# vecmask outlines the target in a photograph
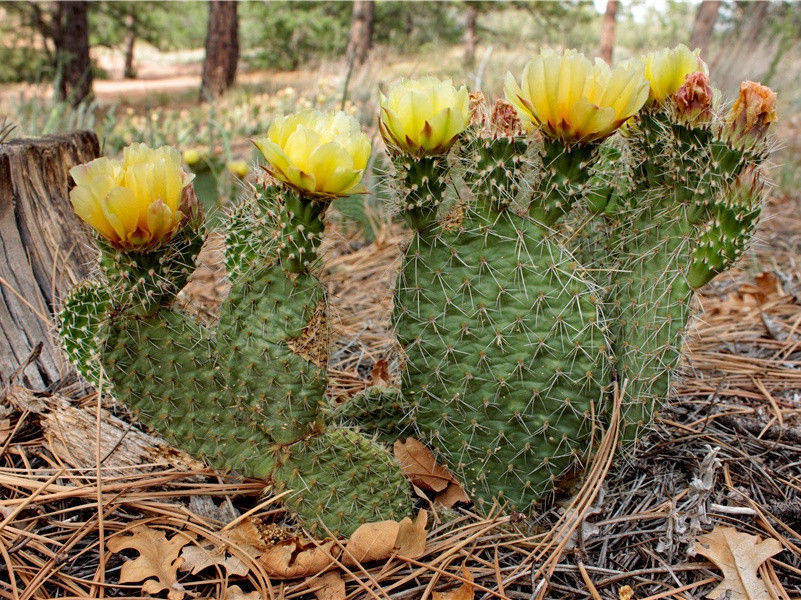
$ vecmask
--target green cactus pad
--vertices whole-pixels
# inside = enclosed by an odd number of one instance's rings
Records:
[[[108,288],[98,282],[88,281],[75,286],[64,299],[62,310],[58,313],[58,334],[67,356],[87,381],[96,387],[100,385],[100,342],[98,335],[111,306],[111,300]]]
[[[606,378],[604,363],[605,341],[592,293],[578,266],[537,223],[508,211],[494,212],[485,205],[468,211],[459,229],[413,237],[397,285],[394,317],[398,338],[408,355],[403,394],[412,406],[417,433],[459,477],[475,500],[488,502],[501,497],[521,509],[536,501],[573,462],[588,451],[594,413],[600,412]]]

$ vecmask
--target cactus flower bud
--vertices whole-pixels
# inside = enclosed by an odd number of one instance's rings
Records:
[[[192,165],[196,163],[201,160],[201,154],[198,150],[193,148],[194,149],[188,149],[184,151],[182,156],[184,162],[188,165]]]
[[[505,87],[506,97],[517,109],[522,119],[529,121],[541,129],[544,136],[560,140],[566,144],[599,142],[610,135],[642,107],[648,96],[648,83],[643,77],[641,65],[629,62],[611,69],[602,59],[594,63],[579,53],[569,50],[561,54],[548,50],[533,59],[524,67],[521,84],[508,72]]]
[[[123,160],[118,160],[102,157],[70,169],[70,173],[77,185],[70,191],[70,200],[77,215],[117,248],[124,250],[150,250],[171,238],[187,215],[187,204],[191,191],[190,183],[193,176],[182,171],[180,154],[174,148],[164,147],[152,149],[143,144],[135,144],[124,149]]]
[[[686,76],[684,83],[673,96],[673,100],[677,115],[680,119],[688,123],[701,123],[709,121],[712,116],[712,106],[713,94],[708,75],[702,72],[695,72]]]
[[[650,85],[649,100],[656,104],[661,104],[676,93],[684,84],[688,75],[697,72],[706,74],[708,70],[706,65],[699,57],[699,50],[693,51],[681,44],[671,49],[665,49],[647,54],[643,59],[644,74]]]
[[[426,77],[415,80],[402,79],[391,84],[386,94],[380,95],[380,108],[379,127],[385,143],[397,152],[414,156],[432,156],[446,154],[469,124],[471,119],[470,98],[466,87],[456,88],[450,80],[440,80],[433,77]]]
[[[737,138],[749,137],[758,140],[763,138],[770,123],[776,120],[775,106],[776,100],[776,94],[769,88],[758,83],[745,81],[740,84],[739,94],[727,118],[727,123],[732,135]]]
[[[276,179],[310,197],[329,198],[367,192],[361,181],[371,153],[371,145],[367,136],[361,131],[358,121],[353,117],[343,112],[309,110],[278,118],[272,123],[266,135],[253,141],[268,163],[267,170]]]
[[[230,173],[235,176],[239,178],[243,178],[247,176],[251,170],[245,161],[232,161],[227,164],[227,168]]]

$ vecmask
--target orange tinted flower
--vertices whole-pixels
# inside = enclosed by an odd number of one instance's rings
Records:
[[[732,108],[727,119],[731,132],[739,137],[750,136],[759,139],[763,137],[770,123],[776,120],[775,106],[776,102],[776,95],[771,89],[756,82],[745,81],[740,84],[739,95]]]
[[[711,111],[713,94],[708,75],[702,72],[694,72],[686,76],[684,84],[674,95],[673,100],[678,114],[683,120],[693,123],[708,121],[712,115]]]

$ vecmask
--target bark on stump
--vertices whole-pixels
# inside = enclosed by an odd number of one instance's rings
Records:
[[[94,133],[85,131],[36,139],[19,139],[0,145],[0,383],[7,384],[10,377],[17,371],[17,382],[37,390],[46,388],[74,371],[54,341],[53,314],[59,309],[61,299],[74,283],[87,277],[96,265],[96,252],[85,227],[73,212],[67,194],[72,185],[69,168],[99,157],[99,143]],[[41,353],[29,364],[24,364],[41,342]]]

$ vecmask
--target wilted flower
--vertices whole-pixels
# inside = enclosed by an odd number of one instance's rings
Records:
[[[684,122],[695,123],[706,122],[713,116],[711,111],[713,94],[708,75],[701,72],[695,72],[686,76],[685,82],[673,96],[673,101],[675,105],[677,114]]]
[[[387,144],[400,152],[415,156],[439,155],[446,153],[469,124],[471,115],[469,95],[466,86],[456,88],[450,80],[440,80],[433,77],[426,77],[419,79],[402,79],[391,84],[386,95],[381,94],[379,126],[383,139]]]
[[[124,148],[122,161],[103,157],[72,168],[70,172],[76,184],[70,193],[70,200],[77,215],[114,246],[124,250],[144,250],[151,249],[170,238],[182,222],[185,190],[193,178],[181,169],[181,157],[175,149],[168,147],[152,149],[143,144],[135,144]]]
[[[371,144],[355,118],[343,112],[322,112],[310,110],[278,118],[273,122],[265,136],[253,141],[268,162],[268,171],[277,179],[309,195],[325,197],[345,196],[367,191],[361,182],[371,151]]]
[[[738,137],[748,136],[757,139],[763,138],[770,123],[776,120],[775,106],[776,102],[776,94],[769,88],[758,83],[745,81],[740,84],[739,94],[727,118],[727,122],[731,132]]]
[[[650,85],[649,99],[660,104],[677,92],[685,82],[688,75],[696,72],[707,73],[707,66],[699,57],[699,50],[693,51],[681,44],[671,49],[664,49],[647,54],[642,60],[644,71],[644,75]]]
[[[602,140],[610,135],[642,107],[648,96],[648,83],[643,77],[641,65],[631,62],[612,68],[600,59],[593,62],[575,51],[569,50],[561,54],[547,50],[530,61],[524,68],[520,86],[511,74],[507,74],[505,88],[507,98],[517,109],[522,118],[527,119],[542,130],[543,135],[570,143],[588,143]]]

